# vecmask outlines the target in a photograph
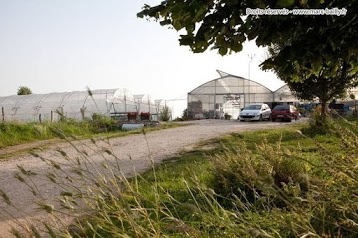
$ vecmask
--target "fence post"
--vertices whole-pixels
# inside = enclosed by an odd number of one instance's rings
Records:
[[[5,122],[5,116],[4,107],[2,107],[2,122]]]
[[[80,111],[82,119],[83,121],[85,118],[85,108],[83,107],[79,109],[81,110]]]
[[[50,118],[51,124],[53,121],[53,111],[51,109]]]

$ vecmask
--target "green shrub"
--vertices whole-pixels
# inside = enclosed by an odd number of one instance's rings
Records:
[[[304,134],[312,136],[317,135],[324,135],[330,133],[333,127],[333,120],[329,114],[322,116],[320,110],[314,110],[314,111],[310,113],[309,120],[309,127],[306,128],[302,130]]]
[[[358,233],[358,175],[357,165],[358,161],[358,135],[357,124],[342,121],[332,123],[330,129],[333,134],[325,134],[326,138],[339,136],[341,143],[341,150],[337,151],[334,147],[330,148],[329,144],[321,144],[316,140],[304,137],[315,146],[314,157],[306,157],[300,151],[299,147],[294,150],[288,150],[279,142],[273,145],[265,141],[254,150],[247,147],[243,141],[232,147],[228,144],[226,151],[217,156],[214,161],[214,176],[212,184],[215,191],[220,194],[219,198],[223,197],[226,199],[218,199],[226,206],[231,209],[236,207],[242,212],[248,210],[260,209],[255,212],[273,211],[273,209],[289,212],[289,220],[286,215],[278,218],[277,223],[290,228],[286,233],[289,237],[300,236],[304,233],[325,237],[356,237]],[[233,199],[237,198],[236,204]]]
[[[116,120],[112,119],[107,116],[102,114],[95,113],[92,115],[92,119],[93,120],[89,121],[93,126],[94,132],[98,133],[99,132],[106,132],[118,130],[121,128],[118,125]]]
[[[214,161],[213,171],[214,177],[212,182],[214,190],[219,194],[225,197],[238,197],[244,203],[253,204],[264,201],[260,198],[265,198],[266,205],[285,207],[289,205],[283,196],[287,196],[293,193],[292,189],[295,187],[295,196],[303,196],[303,192],[308,189],[308,183],[306,173],[305,162],[301,160],[298,156],[293,156],[290,151],[281,149],[279,141],[276,145],[271,145],[264,141],[261,145],[257,145],[257,150],[253,151],[248,149],[244,142],[228,149],[224,153],[217,155]]]
[[[165,121],[169,121],[171,118],[171,112],[170,108],[166,105],[165,106],[161,108],[159,113],[160,117],[160,120]]]

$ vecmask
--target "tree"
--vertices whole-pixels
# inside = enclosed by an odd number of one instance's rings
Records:
[[[166,104],[165,106],[161,108],[159,112],[160,118],[163,121],[169,121],[171,118],[171,110]]]
[[[205,51],[210,47],[218,50],[220,54],[225,55],[231,51],[238,52],[242,50],[242,44],[247,40],[255,40],[258,46],[270,46],[276,42],[300,40],[302,36],[308,35],[312,32],[320,31],[320,35],[327,36],[326,40],[316,46],[319,47],[328,42],[334,45],[346,45],[349,43],[354,43],[349,48],[353,49],[357,44],[356,42],[357,30],[355,26],[358,21],[356,16],[357,8],[357,2],[354,0],[330,0],[326,1],[322,0],[313,0],[309,1],[305,0],[298,1],[292,0],[259,0],[255,1],[247,0],[219,0],[215,1],[195,0],[177,1],[179,0],[167,0],[154,7],[145,5],[142,11],[136,15],[140,17],[154,18],[162,25],[172,26],[175,30],[183,32],[179,40],[181,45],[188,45],[196,53]],[[274,9],[287,8],[287,10],[300,9],[320,8],[321,9],[344,8],[348,10],[344,17],[312,15],[295,15],[291,14],[283,15],[246,15],[247,9]],[[345,42],[334,41],[338,39],[345,39]],[[296,49],[297,53],[301,49]]]
[[[293,87],[295,82],[305,82],[318,90],[329,80],[328,84],[341,90],[338,94],[350,87],[357,78],[358,66],[358,18],[356,14],[358,10],[358,1],[352,0],[345,1],[341,0],[271,0],[267,1],[261,0],[254,1],[248,0],[219,0],[215,1],[193,0],[180,1],[174,0],[167,0],[156,6],[152,7],[145,5],[143,9],[137,16],[141,17],[154,18],[162,25],[171,26],[182,33],[179,40],[180,44],[189,46],[193,52],[198,53],[209,49],[216,49],[222,55],[242,51],[242,44],[248,40],[254,40],[258,46],[269,47],[270,57],[261,64],[263,70],[273,70],[284,81]],[[271,15],[247,14],[245,10],[250,9],[272,9],[290,10],[327,9],[340,11],[344,16],[329,15],[328,10],[326,15],[297,15],[293,14]],[[336,94],[326,91],[327,95],[321,98],[322,102],[326,100],[326,96]],[[299,95],[298,89],[304,85],[297,84],[296,90]],[[307,79],[312,81],[307,83]]]
[[[182,119],[184,120],[188,120],[188,109],[187,108],[183,110],[182,115]]]
[[[335,98],[343,98],[346,91],[346,87],[351,84],[349,77],[342,78],[336,77],[328,78],[311,76],[311,77],[303,81],[297,82],[292,81],[288,81],[288,85],[295,95],[299,98],[306,100],[312,100],[316,97],[320,98],[321,106],[321,115],[326,116],[327,103],[331,100]]]
[[[32,94],[32,92],[30,88],[26,86],[20,86],[17,91],[17,95],[28,95]]]
[[[347,89],[354,87],[358,85],[357,72],[351,70],[351,62],[347,62],[344,58],[340,56],[340,52],[336,51],[337,57],[321,58],[316,63],[314,59],[309,62],[307,60],[305,65],[297,61],[298,56],[287,54],[286,49],[286,43],[278,43],[270,48],[271,58],[267,60],[262,64],[264,68],[273,70],[279,77],[285,81],[296,96],[305,100],[311,100],[317,96],[322,104],[321,109],[321,115],[325,118],[327,106],[326,108],[327,102],[335,98],[342,98],[347,93]],[[309,70],[313,68],[311,64],[315,64],[315,62],[318,71],[313,73]],[[317,52],[318,56],[321,53]]]
[[[353,115],[356,116],[358,115],[357,112],[357,102],[356,97],[352,92],[349,96],[350,99],[354,100],[354,108]]]

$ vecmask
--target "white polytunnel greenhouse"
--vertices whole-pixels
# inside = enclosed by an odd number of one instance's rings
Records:
[[[229,115],[233,118],[237,118],[239,113],[242,108],[248,105],[258,103],[267,103],[271,108],[278,103],[293,103],[298,102],[297,98],[293,96],[287,84],[275,91],[272,91],[261,84],[245,78],[218,71],[220,75],[220,77],[203,84],[188,93],[188,117],[193,119],[210,118],[223,118],[225,114]]]
[[[155,99],[156,111],[157,109],[156,113],[158,114],[160,113],[160,109],[166,106],[167,106],[166,100],[161,99],[157,99],[156,101]]]
[[[139,95],[134,95],[134,99],[137,104],[139,108],[139,111],[143,111],[147,112],[152,113],[156,112],[156,106],[155,102],[150,95],[146,94],[143,94]]]
[[[78,91],[58,93],[23,95],[15,95],[4,97],[0,97],[0,104],[2,121],[18,121],[22,122],[51,121],[58,121],[63,116],[70,118],[81,120],[87,118],[91,118],[94,113],[104,114],[110,117],[118,118],[122,115],[127,116],[128,113],[139,115],[144,113],[149,114],[156,114],[159,109],[156,108],[156,105],[149,95],[133,96],[129,90],[124,88],[118,89],[108,89],[85,91]]]

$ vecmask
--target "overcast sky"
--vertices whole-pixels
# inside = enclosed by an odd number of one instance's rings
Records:
[[[186,98],[187,93],[201,84],[218,77],[217,69],[239,76],[248,77],[248,54],[255,54],[255,58],[251,64],[251,79],[260,83],[274,90],[284,84],[272,73],[262,72],[258,66],[265,58],[263,50],[257,49],[253,43],[249,43],[242,52],[222,57],[216,52],[209,52],[201,54],[193,54],[188,47],[179,46],[177,32],[162,26],[155,22],[137,18],[136,15],[145,3],[152,5],[158,4],[162,0],[4,0],[0,0],[0,96],[15,95],[19,86],[27,86],[32,89],[33,93],[43,93],[85,90],[87,86],[93,89],[108,89],[126,87],[135,94],[151,94],[153,98],[160,99]]]

